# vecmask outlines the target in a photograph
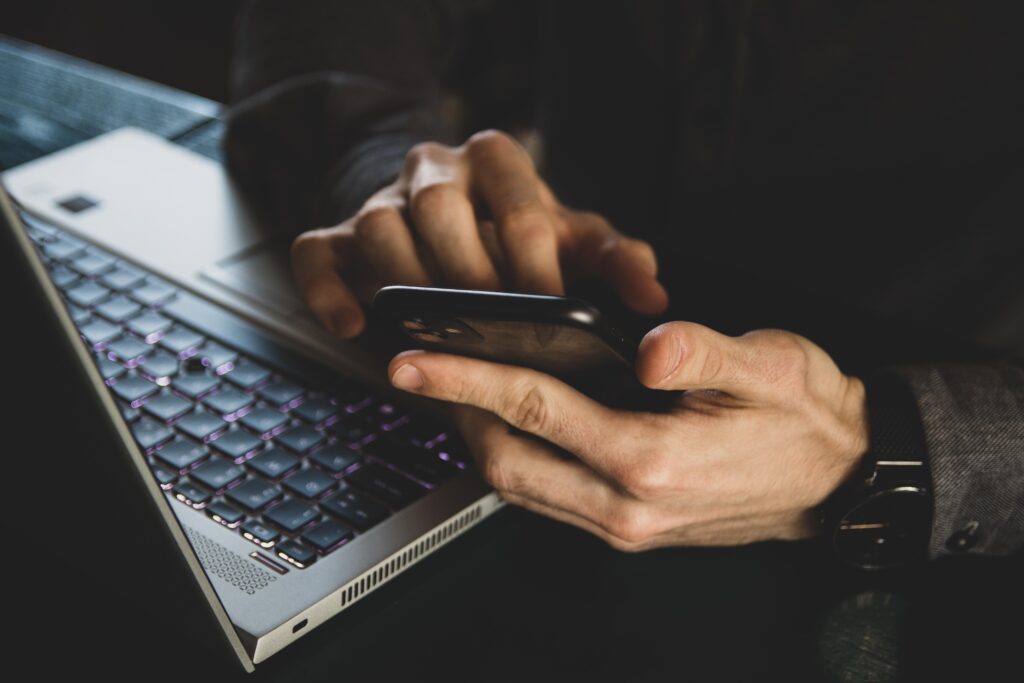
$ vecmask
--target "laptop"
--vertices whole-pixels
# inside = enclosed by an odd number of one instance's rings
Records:
[[[292,288],[285,244],[250,211],[220,164],[140,130],[122,129],[3,173],[0,191],[0,216],[21,304],[38,321],[21,351],[27,365],[51,368],[39,396],[60,396],[49,409],[69,418],[46,438],[63,453],[73,448],[59,479],[76,484],[66,507],[50,506],[62,531],[53,548],[124,585],[148,591],[143,600],[172,605],[187,629],[216,631],[218,648],[248,671],[380,587],[499,509],[503,503],[475,472],[468,453],[437,404],[394,392],[383,376],[388,354],[332,338],[313,321]],[[41,455],[36,466],[53,467]]]

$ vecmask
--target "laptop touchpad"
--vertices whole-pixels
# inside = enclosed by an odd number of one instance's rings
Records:
[[[202,269],[201,276],[262,307],[272,309],[284,315],[305,314],[306,308],[296,291],[291,273],[288,243],[280,242],[265,242],[247,249]]]

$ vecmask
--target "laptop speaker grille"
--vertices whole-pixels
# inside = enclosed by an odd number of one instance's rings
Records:
[[[341,607],[345,608],[379,585],[417,562],[434,549],[454,538],[480,519],[482,514],[482,508],[478,505],[462,514],[433,532],[411,543],[405,548],[353,580],[341,589]]]
[[[226,547],[189,527],[184,526],[187,535],[192,547],[205,570],[248,594],[252,595],[277,580],[276,576],[266,571],[248,559],[240,556]]]

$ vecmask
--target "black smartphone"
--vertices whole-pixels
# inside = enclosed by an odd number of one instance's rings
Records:
[[[636,379],[632,368],[638,344],[610,322],[596,307],[582,300],[556,296],[533,295],[486,291],[400,286],[389,286],[378,290],[373,301],[373,314],[404,338],[410,346],[469,356],[536,369],[558,377],[605,403],[639,407],[650,403],[650,393]]]

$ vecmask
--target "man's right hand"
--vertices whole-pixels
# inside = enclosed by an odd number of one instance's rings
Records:
[[[571,210],[562,205],[539,176],[526,151],[512,138],[494,130],[476,134],[457,148],[426,142],[411,149],[398,180],[374,194],[356,215],[337,226],[309,231],[297,237],[292,249],[292,265],[301,294],[317,318],[337,337],[348,338],[358,335],[366,325],[362,307],[381,286],[397,284],[511,291],[560,295],[568,278],[595,278],[609,283],[629,307],[643,314],[657,314],[667,307],[667,294],[656,278],[657,266],[652,248],[645,242],[623,236],[598,214]]]

